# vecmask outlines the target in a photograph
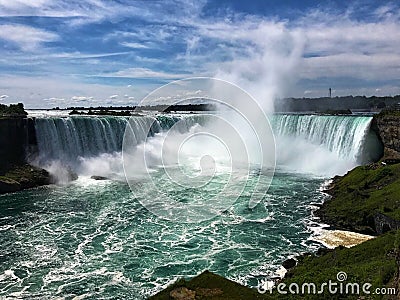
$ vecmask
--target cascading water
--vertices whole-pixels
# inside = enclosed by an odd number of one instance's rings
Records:
[[[301,172],[310,173],[326,176],[331,176],[344,173],[357,165],[370,162],[379,159],[381,152],[380,143],[375,135],[370,132],[370,125],[373,117],[365,116],[335,116],[313,115],[286,115],[274,115],[271,119],[272,126],[276,137],[278,166]]]
[[[71,162],[79,157],[86,157],[98,155],[102,153],[110,153],[121,150],[123,134],[127,123],[127,119],[123,118],[103,117],[99,118],[95,117],[91,118],[83,117],[71,117],[69,118],[36,118],[35,125],[37,138],[40,158],[41,160],[58,159]]]
[[[356,165],[372,161],[379,157],[379,147],[376,138],[370,136],[369,129],[372,117],[362,116],[332,116],[310,115],[273,115],[270,119],[276,138],[278,167],[288,168],[293,171],[326,175],[330,176],[343,173]],[[77,170],[82,162],[103,155],[102,160],[111,158],[110,153],[120,153],[125,129],[129,118],[119,117],[69,117],[67,118],[37,118],[35,123],[39,152],[39,165],[44,166],[50,161],[58,161]],[[131,125],[137,144],[143,142],[147,135],[143,128],[152,123],[150,136],[168,130],[180,120],[184,119],[176,129],[181,133],[188,132],[193,125],[203,123],[201,116],[160,115],[155,118],[145,116],[132,118]],[[111,160],[116,159],[115,154]],[[108,158],[104,157],[108,153]]]
[[[115,175],[123,176],[121,160],[121,153],[124,134],[129,118],[123,117],[87,117],[80,116],[76,117],[56,117],[36,118],[35,125],[39,153],[36,164],[47,169],[52,173],[56,173],[63,169],[67,168],[84,175],[102,175],[106,176]],[[134,144],[139,145],[148,137],[169,129],[183,117],[179,116],[165,116],[161,115],[156,117],[144,116],[131,118],[129,124],[135,139]],[[180,132],[188,132],[193,125],[201,123],[201,116],[188,116],[174,129]],[[59,181],[63,182],[66,175],[64,171],[59,174],[53,174]],[[151,128],[148,133],[146,128]]]
[[[340,158],[349,159],[362,163],[361,157],[364,141],[373,117],[355,116],[331,116],[309,115],[274,115],[272,119],[272,125],[275,130],[275,134],[279,136],[285,136],[300,137],[305,139],[312,143],[326,147],[330,151],[334,153]]]

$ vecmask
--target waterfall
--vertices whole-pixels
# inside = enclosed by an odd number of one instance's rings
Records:
[[[56,159],[64,161],[70,161],[75,160],[79,157],[86,157],[99,155],[101,153],[110,153],[121,150],[124,131],[127,123],[127,118],[105,117],[95,117],[91,118],[83,117],[70,117],[66,118],[36,118],[35,125],[40,159],[45,160]]]
[[[335,153],[338,157],[360,161],[363,148],[363,144],[371,123],[373,117],[359,116],[333,116],[311,115],[274,115],[271,121],[275,134],[281,136],[286,136],[301,137],[315,144],[324,146],[330,151]]]
[[[38,144],[39,154],[41,160],[57,159],[64,161],[73,161],[80,157],[92,157],[104,153],[121,152],[124,134],[129,118],[108,116],[92,117],[76,116],[78,117],[56,117],[36,118],[35,123],[35,127]],[[132,117],[130,120],[131,128],[134,132],[137,144],[144,141],[147,136],[152,136],[157,133],[169,129],[176,123],[184,118],[184,122],[180,122],[176,129],[182,132],[186,132],[195,124],[202,123],[201,116],[189,116],[185,117],[160,115],[155,118],[146,116],[140,117]],[[151,125],[151,129],[149,133],[143,131]]]
[[[311,115],[283,115],[272,115],[271,122],[277,141],[278,159],[278,164],[315,173],[329,174],[330,175],[341,174],[357,165],[370,162],[378,159],[381,153],[381,146],[376,136],[369,131],[372,117],[366,116],[345,116]]]
[[[176,115],[160,115],[155,118],[148,116],[130,118],[125,117],[103,116],[88,117],[84,116],[62,117],[48,117],[36,118],[35,125],[39,153],[38,164],[43,167],[49,162],[57,161],[76,170],[85,163],[92,160],[92,165],[99,164],[106,170],[116,172],[113,167],[103,165],[105,161],[119,161],[125,129],[128,123],[133,131],[136,145],[142,143],[147,136],[153,136],[172,127],[182,133],[188,132],[191,127],[196,124],[204,125],[201,115],[180,116]],[[315,173],[319,174],[327,168],[334,174],[340,174],[356,165],[374,160],[375,156],[368,152],[376,152],[375,146],[377,142],[370,138],[369,129],[372,117],[360,116],[283,115],[273,115],[270,119],[272,127],[276,137],[277,151],[277,164],[294,170]],[[151,125],[150,133],[144,131]],[[92,166],[89,172],[94,172]],[[111,160],[109,155],[114,155]]]

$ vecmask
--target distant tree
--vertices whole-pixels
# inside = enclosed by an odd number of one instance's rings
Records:
[[[382,101],[378,103],[377,106],[378,109],[382,109],[386,107],[386,103]]]
[[[20,103],[16,104],[10,104],[9,106],[1,104],[0,105],[0,115],[7,116],[26,116],[27,114],[27,113],[24,109],[23,103]]]

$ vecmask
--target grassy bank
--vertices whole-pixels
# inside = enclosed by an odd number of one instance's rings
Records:
[[[307,255],[300,257],[298,265],[287,273],[283,282],[288,286],[294,282],[298,284],[307,283],[315,283],[318,288],[321,284],[330,280],[338,283],[337,274],[340,272],[345,272],[348,278],[342,283],[359,283],[361,287],[365,283],[370,283],[370,295],[364,294],[357,295],[345,294],[338,294],[332,295],[325,288],[325,297],[312,295],[304,295],[306,299],[359,299],[360,295],[367,297],[362,299],[397,299],[398,295],[384,296],[373,295],[376,288],[394,288],[399,291],[400,234],[399,230],[389,232],[374,239],[365,242],[351,248],[338,247],[331,251],[326,251],[322,256]],[[299,299],[292,296],[293,299]]]
[[[377,234],[381,233],[377,229],[376,218],[377,214],[382,214],[394,220],[400,220],[400,164],[388,165],[382,165],[381,162],[367,166],[360,166],[352,170],[342,177],[335,177],[328,193],[332,194],[332,199],[325,202],[316,214],[326,223],[333,225],[337,228],[370,234]]]

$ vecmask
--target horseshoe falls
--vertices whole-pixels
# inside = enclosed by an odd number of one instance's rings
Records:
[[[342,175],[348,171],[358,165],[374,161],[380,158],[383,151],[382,147],[376,135],[370,128],[372,117],[366,116],[291,115],[276,115],[271,118],[272,126],[274,130],[276,138],[278,162],[278,166],[294,171],[305,172],[327,176]]]
[[[316,175],[328,175],[332,176],[343,173],[357,165],[372,161],[379,157],[381,149],[376,137],[370,129],[371,117],[361,116],[332,116],[310,115],[273,115],[270,120],[276,138],[277,158],[277,167],[301,173],[312,173]],[[46,163],[57,161],[61,162],[79,172],[79,166],[83,161],[101,156],[103,160],[107,156],[121,152],[124,133],[129,119],[122,117],[68,117],[66,118],[39,118],[35,120],[39,152],[39,165],[46,168]],[[139,144],[147,138],[146,126],[150,127],[149,135],[153,136],[168,130],[180,120],[180,131],[188,131],[193,126],[202,122],[202,116],[165,116],[151,117],[135,117],[131,119],[133,123],[131,127],[136,138],[135,144]]]
[[[248,202],[256,182],[265,183],[267,176],[263,170],[250,170],[247,178],[235,178],[241,183],[245,180],[245,187],[234,203],[218,216],[200,223],[177,223],[159,218],[142,205],[144,199],[158,193],[173,195],[181,204],[217,193],[224,186],[228,176],[223,172],[217,172],[210,185],[201,191],[184,187],[172,189],[165,173],[159,172],[158,147],[173,127],[177,135],[196,131],[207,125],[201,115],[167,115],[136,117],[130,122],[125,117],[68,117],[46,116],[36,117],[35,124],[38,149],[34,163],[47,169],[59,180],[58,184],[11,194],[0,195],[0,297],[36,299],[72,298],[87,299],[144,299],[180,278],[193,276],[206,269],[248,286],[253,287],[276,272],[284,260],[300,253],[316,251],[320,244],[313,239],[314,229],[320,225],[312,213],[316,206],[327,199],[321,188],[333,175],[345,173],[354,166],[378,159],[383,149],[370,127],[372,118],[365,116],[274,115],[269,118],[275,135],[277,159],[275,175],[261,202],[254,209],[249,209]],[[125,129],[129,123],[136,139],[137,149],[154,159],[152,167],[153,183],[138,177],[131,190],[125,180],[121,151]],[[67,182],[63,176],[65,170],[77,173],[78,180]],[[103,176],[108,180],[91,180],[92,175]],[[143,149],[142,144],[147,137],[150,146]],[[139,163],[132,169],[143,167]],[[152,127],[148,133],[146,126]],[[207,148],[201,144],[197,148]]]

